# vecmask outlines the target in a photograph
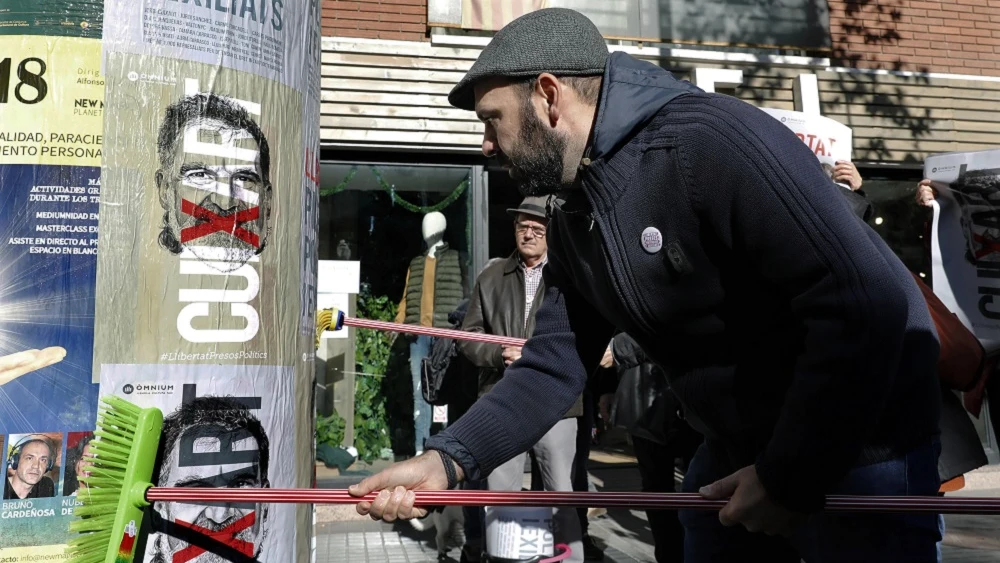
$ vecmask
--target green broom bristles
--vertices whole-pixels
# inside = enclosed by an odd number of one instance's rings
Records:
[[[142,508],[149,505],[144,496],[145,490],[149,488],[163,421],[162,413],[156,409],[143,409],[118,397],[110,396],[102,399],[94,441],[90,442],[91,458],[90,476],[79,478],[86,487],[80,488],[76,498],[83,504],[75,509],[70,531],[79,534],[68,542],[67,554],[69,563],[131,563],[135,557],[135,540],[142,521]]]

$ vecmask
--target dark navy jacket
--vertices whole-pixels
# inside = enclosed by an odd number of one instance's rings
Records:
[[[754,465],[769,494],[787,507],[812,511],[850,468],[893,458],[936,436],[941,396],[935,373],[939,342],[925,302],[907,270],[875,232],[857,218],[806,145],[773,117],[735,98],[703,92],[650,63],[615,52],[606,71],[591,144],[575,189],[553,211],[548,230],[549,254],[544,305],[538,311],[535,332],[501,382],[458,422],[427,445],[453,455],[470,478],[478,478],[536,442],[570,407],[600,359],[615,328],[629,333],[667,373],[693,427],[726,447],[735,463]]]

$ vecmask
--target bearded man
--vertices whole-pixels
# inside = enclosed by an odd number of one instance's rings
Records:
[[[450,488],[462,479],[479,479],[532,445],[573,405],[616,329],[628,333],[666,373],[691,425],[707,438],[691,462],[682,490],[729,501],[721,511],[681,511],[687,562],[938,561],[939,516],[927,514],[829,514],[822,511],[826,495],[933,495],[937,493],[938,421],[941,397],[936,372],[939,341],[921,292],[902,263],[874,231],[857,218],[809,148],[778,120],[737,98],[704,92],[650,63],[608,49],[599,31],[585,16],[567,9],[544,9],[522,16],[499,31],[448,98],[454,106],[474,111],[485,124],[483,153],[501,161],[526,195],[551,194],[545,295],[532,335],[501,381],[456,423],[429,441],[426,455],[397,464],[351,489],[356,496],[381,489],[375,502],[359,502],[358,512],[388,521],[422,515],[412,490]]]

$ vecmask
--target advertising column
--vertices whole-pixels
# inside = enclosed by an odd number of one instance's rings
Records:
[[[160,407],[166,419],[153,481],[157,486],[280,488],[310,486],[314,462],[312,424],[315,291],[315,183],[319,120],[319,6],[308,0],[105,0],[104,62],[107,92],[95,325],[94,374],[103,395],[115,394],[140,405]],[[238,556],[264,562],[307,561],[310,555],[312,514],[306,506],[253,504],[208,505],[156,503],[139,546],[146,562],[222,561]],[[212,553],[175,537],[181,528],[203,534],[222,545]]]
[[[0,507],[0,562],[62,560],[78,487],[77,474],[95,422],[98,387],[92,380],[93,322],[103,118],[104,80],[101,74],[102,1],[79,0],[5,0],[0,11],[0,461],[3,497]]]

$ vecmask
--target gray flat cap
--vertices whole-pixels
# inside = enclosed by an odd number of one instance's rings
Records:
[[[510,22],[497,33],[462,80],[453,88],[448,97],[450,103],[459,109],[474,110],[474,83],[489,77],[530,78],[545,72],[568,76],[590,76],[603,74],[609,54],[607,45],[597,27],[584,15],[576,11],[563,8],[546,8],[526,14]]]
[[[549,196],[529,196],[523,200],[519,206],[515,208],[511,208],[507,209],[507,213],[511,215],[516,215],[522,213],[543,218],[548,218],[547,207]]]

